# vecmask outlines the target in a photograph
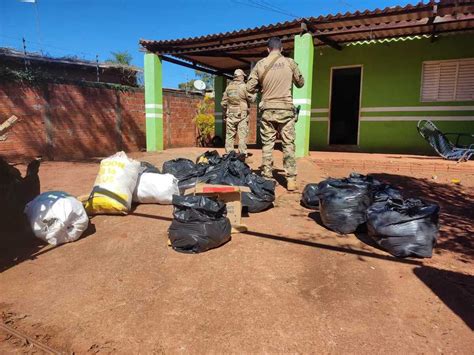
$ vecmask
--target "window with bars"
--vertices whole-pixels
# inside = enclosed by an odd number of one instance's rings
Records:
[[[469,59],[434,61],[424,62],[422,70],[421,101],[426,102],[451,101],[469,101],[474,100],[474,58]]]

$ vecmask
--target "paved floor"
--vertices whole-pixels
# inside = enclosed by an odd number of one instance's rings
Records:
[[[279,185],[274,209],[244,218],[250,232],[233,235],[231,241],[220,248],[198,255],[179,254],[166,246],[166,233],[172,213],[171,206],[141,205],[129,216],[98,216],[93,218],[90,230],[79,241],[55,248],[21,240],[10,234],[0,249],[0,312],[5,323],[61,351],[119,353],[233,352],[246,353],[277,352],[388,353],[472,353],[474,278],[473,218],[474,176],[473,162],[456,164],[429,157],[410,157],[336,153],[313,153],[310,157],[298,160],[300,183],[317,182],[329,176],[342,177],[353,171],[374,174],[377,178],[398,185],[407,196],[419,196],[441,204],[441,229],[438,246],[432,259],[397,259],[369,244],[365,233],[341,236],[320,226],[318,213],[300,207],[300,194],[289,194]],[[98,161],[84,162],[45,162],[41,169],[42,190],[64,190],[76,195],[88,194],[98,171]],[[159,165],[174,157],[195,158],[203,149],[183,148],[154,154],[138,153],[131,156]],[[0,352],[29,350],[0,332]],[[260,152],[255,151],[253,168],[259,167]],[[277,168],[281,168],[281,153],[276,153]],[[452,178],[460,179],[460,184],[451,183]]]

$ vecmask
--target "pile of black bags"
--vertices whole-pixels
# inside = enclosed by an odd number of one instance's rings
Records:
[[[236,152],[232,152],[221,157],[216,151],[209,151],[198,157],[197,164],[188,159],[177,159],[165,162],[163,165],[163,173],[169,173],[174,175],[179,181],[179,187],[181,192],[196,185],[198,183],[219,184],[237,186],[246,186],[250,188],[251,192],[242,192],[242,205],[251,213],[261,212],[271,207],[275,199],[275,182],[256,175],[244,161],[244,157]]]
[[[39,159],[30,162],[27,168],[26,176],[22,177],[21,172],[13,166],[9,165],[4,159],[0,157],[0,224],[3,229],[8,229],[18,227],[18,224],[24,222],[24,217],[23,212],[26,204],[40,194],[40,180],[38,175],[40,163]]]
[[[353,173],[348,178],[338,179],[329,178],[317,184],[310,184],[305,187],[301,202],[306,207],[315,209],[319,206],[320,216],[323,224],[328,228],[342,234],[354,233],[361,225],[367,224],[369,235],[377,244],[393,255],[399,257],[415,256],[420,257],[431,257],[438,233],[439,228],[438,224],[439,206],[417,199],[410,199],[404,200],[399,190],[388,184],[383,183],[369,176]]]
[[[174,218],[168,231],[170,242],[174,250],[185,253],[199,253],[221,246],[230,240],[231,236],[231,224],[229,220],[226,216],[227,213],[225,203],[208,197],[200,196],[183,196],[173,195],[173,201],[174,209],[173,216]]]

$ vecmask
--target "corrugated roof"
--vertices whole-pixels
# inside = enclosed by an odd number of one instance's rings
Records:
[[[141,46],[147,51],[156,53],[162,56],[169,55],[218,72],[230,72],[237,68],[249,68],[252,63],[265,56],[266,44],[269,37],[277,36],[282,39],[285,50],[289,51],[293,50],[293,40],[295,35],[307,31],[313,34],[315,45],[330,45],[335,47],[352,42],[411,36],[416,36],[440,34],[447,32],[465,31],[474,29],[474,0],[442,0],[425,3],[421,2],[415,5],[398,6],[379,9],[341,13],[323,16],[304,18],[258,27],[196,37],[167,40],[140,40]]]

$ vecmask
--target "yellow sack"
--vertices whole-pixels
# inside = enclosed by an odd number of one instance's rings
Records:
[[[209,162],[208,158],[203,154],[204,155],[199,156],[197,159],[196,163],[199,164],[208,164]]]
[[[207,151],[199,156],[196,160],[196,164],[209,164],[214,165],[216,164],[216,160],[220,160],[220,156],[218,152],[215,150],[213,151]]]
[[[128,158],[124,152],[119,152],[101,161],[99,173],[95,181],[93,189],[85,205],[86,212],[91,215],[98,214],[127,214],[131,207],[133,192],[136,186],[140,169],[140,162]]]

